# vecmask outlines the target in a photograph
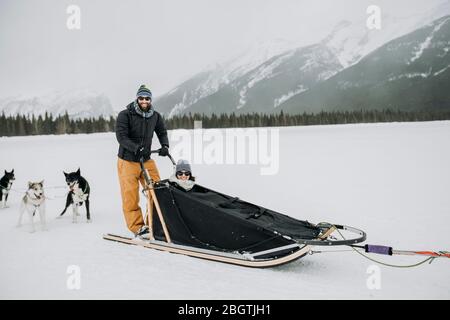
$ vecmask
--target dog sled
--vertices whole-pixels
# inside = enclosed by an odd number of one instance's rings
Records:
[[[149,240],[145,240],[106,233],[103,239],[199,258],[243,266],[259,268],[278,266],[299,259],[312,252],[315,246],[349,246],[374,253],[393,254],[392,248],[379,246],[358,246],[357,244],[366,241],[366,232],[353,227],[327,223],[314,224],[307,221],[299,220],[280,213],[213,190],[197,184],[188,192],[166,179],[158,182],[152,181],[141,159],[141,168],[146,185],[144,189],[147,199],[147,205],[145,219],[150,231]],[[449,253],[442,253],[431,252],[428,257],[444,256]],[[173,158],[169,155],[170,160],[175,165]],[[342,237],[337,238],[336,232]],[[158,153],[157,149],[151,153]]]

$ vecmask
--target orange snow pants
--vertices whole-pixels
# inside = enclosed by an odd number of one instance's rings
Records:
[[[134,233],[137,233],[144,224],[141,207],[139,205],[139,181],[143,187],[145,185],[143,176],[141,173],[140,163],[136,162],[128,161],[118,158],[118,174],[121,191],[123,213],[129,230]],[[160,181],[160,176],[154,160],[150,159],[144,163],[144,167],[148,170],[149,174],[153,181]]]

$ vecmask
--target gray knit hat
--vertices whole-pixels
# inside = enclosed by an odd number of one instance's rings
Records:
[[[141,85],[138,90],[136,96],[137,97],[150,97],[151,100],[152,98],[152,94],[150,90],[151,89],[148,89],[146,85]]]
[[[191,172],[191,167],[187,160],[179,159],[176,166],[176,172],[181,171],[187,171]]]

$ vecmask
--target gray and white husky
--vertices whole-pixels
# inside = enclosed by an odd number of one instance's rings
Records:
[[[21,201],[19,221],[18,222],[17,227],[20,227],[22,223],[22,218],[25,211],[28,213],[31,223],[31,227],[30,232],[35,232],[34,219],[36,212],[39,212],[41,226],[42,230],[47,230],[45,211],[45,196],[43,186],[43,181],[39,182],[28,182],[28,189],[25,194]]]

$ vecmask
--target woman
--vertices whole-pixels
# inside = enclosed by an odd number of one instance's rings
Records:
[[[184,160],[180,159],[177,163],[176,167],[175,174],[170,177],[168,181],[175,183],[180,187],[187,191],[189,191],[194,187],[195,183],[195,177],[192,176],[191,168],[190,165],[187,160]]]

